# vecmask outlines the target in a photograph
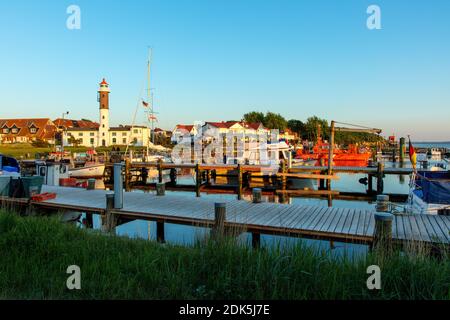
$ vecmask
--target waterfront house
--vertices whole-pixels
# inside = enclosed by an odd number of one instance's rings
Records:
[[[0,130],[1,132],[0,143],[30,143],[34,141],[44,141],[50,144],[55,144],[55,135],[57,131],[57,128],[53,122],[48,118],[26,118],[24,119],[0,119]]]

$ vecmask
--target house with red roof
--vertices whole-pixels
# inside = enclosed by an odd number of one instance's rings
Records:
[[[172,132],[171,141],[172,143],[176,143],[180,141],[181,137],[184,136],[188,135],[193,136],[197,134],[197,127],[193,125],[189,125],[180,124],[176,125]]]
[[[48,118],[23,118],[21,119],[0,119],[0,143],[30,143],[38,140],[45,141],[51,144],[55,144],[55,135],[57,132],[57,128],[53,122]]]

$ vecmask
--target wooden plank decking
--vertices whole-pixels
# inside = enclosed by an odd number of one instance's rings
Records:
[[[227,207],[226,224],[231,227],[242,228],[250,232],[291,236],[298,236],[317,239],[357,243],[372,243],[375,224],[374,211],[359,209],[333,208],[292,204],[263,203],[255,204],[245,201],[241,201],[218,195],[196,197],[191,194],[169,193],[164,196],[157,196],[153,193],[131,192],[124,192],[124,209],[112,210],[116,216],[131,219],[139,219],[198,226],[211,226],[214,222],[214,202],[225,202]],[[450,244],[450,216],[414,215],[416,216],[395,216],[393,223],[393,240],[399,242],[407,240]],[[56,199],[32,204],[41,207],[103,213],[106,207],[105,194],[112,191],[98,190],[88,190],[77,188],[69,188],[44,186],[42,192],[53,192],[58,193]]]

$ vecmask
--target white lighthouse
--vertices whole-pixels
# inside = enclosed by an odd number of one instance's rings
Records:
[[[109,146],[109,95],[110,91],[109,89],[109,85],[103,77],[103,79],[99,88],[98,94],[98,98],[100,113],[100,118],[99,125],[100,123],[98,134],[98,146]]]

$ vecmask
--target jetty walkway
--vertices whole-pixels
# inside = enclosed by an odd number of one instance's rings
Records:
[[[55,199],[38,202],[31,202],[27,199],[18,199],[1,197],[0,202],[35,206],[37,208],[85,212],[89,214],[111,214],[118,222],[113,227],[136,219],[152,221],[157,221],[158,237],[164,239],[164,223],[168,223],[207,227],[214,227],[215,222],[215,203],[220,202],[225,203],[226,209],[226,214],[224,222],[225,227],[234,227],[252,233],[253,238],[259,239],[261,234],[268,234],[353,243],[371,244],[374,240],[375,224],[375,208],[372,210],[299,205],[300,204],[257,203],[216,195],[197,197],[189,193],[167,193],[163,196],[158,196],[154,193],[134,192],[123,192],[123,209],[107,208],[106,195],[113,192],[104,190],[89,190],[78,188],[43,186],[42,192],[50,192],[58,194]],[[396,215],[392,222],[392,242],[397,243],[404,243],[412,240],[435,244],[450,244],[450,216],[436,215]]]

